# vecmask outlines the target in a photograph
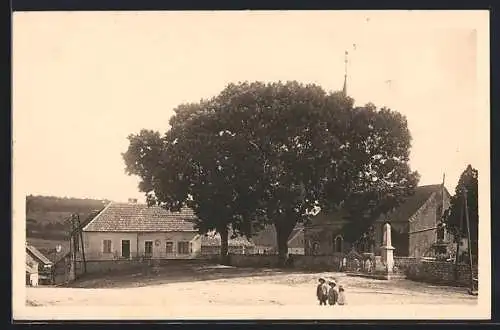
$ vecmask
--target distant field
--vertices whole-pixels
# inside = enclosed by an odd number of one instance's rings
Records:
[[[82,223],[93,216],[94,214],[105,206],[108,201],[104,200],[69,198],[65,198],[41,196],[30,196],[26,197],[26,236],[28,241],[43,252],[53,251],[58,244],[63,245],[63,251],[68,251],[69,247],[67,240],[71,225],[69,219],[72,214],[78,214]]]
[[[65,240],[49,240],[38,238],[31,238],[27,238],[28,243],[33,245],[38,249],[50,249],[54,248],[59,244],[60,244],[64,247],[70,248],[69,247],[69,241]]]

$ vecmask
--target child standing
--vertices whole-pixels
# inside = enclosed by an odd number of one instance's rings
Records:
[[[319,283],[317,287],[317,298],[319,301],[320,305],[327,305],[328,295],[328,287],[324,278],[320,278],[319,281]]]
[[[328,296],[328,302],[331,306],[336,304],[338,300],[338,292],[336,288],[336,282],[332,280],[333,281],[329,281],[330,289],[329,287]]]
[[[337,301],[338,305],[346,305],[346,298],[344,289],[342,285],[340,285],[339,288],[338,299]]]

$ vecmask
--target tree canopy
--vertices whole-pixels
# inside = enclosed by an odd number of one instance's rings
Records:
[[[474,254],[477,254],[478,234],[478,171],[470,165],[468,165],[461,175],[458,183],[455,189],[455,193],[450,199],[450,206],[444,214],[444,221],[446,224],[449,231],[453,234],[456,239],[459,239],[467,237],[467,228],[465,219],[464,192],[467,199],[467,203],[470,227],[470,231],[472,244],[471,248]]]
[[[393,207],[403,198],[411,192],[418,182],[418,174],[411,171],[408,162],[411,139],[406,120],[401,114],[385,108],[378,110],[372,104],[355,108],[353,100],[338,93],[327,93],[318,85],[304,85],[297,82],[275,83],[245,83],[229,84],[216,98],[179,106],[170,122],[171,128],[163,136],[156,132],[144,130],[138,134],[129,136],[130,146],[124,156],[127,173],[141,177],[140,189],[146,193],[151,203],[158,203],[172,210],[185,206],[192,207],[199,219],[198,227],[201,233],[215,228],[220,234],[224,242],[227,238],[227,228],[232,227],[236,234],[251,236],[265,224],[271,223],[276,227],[279,255],[286,259],[288,237],[297,223],[307,221],[312,211],[318,208],[326,210],[343,206],[350,210],[356,226],[363,227],[365,220]]]

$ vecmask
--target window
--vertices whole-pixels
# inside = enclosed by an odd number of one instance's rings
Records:
[[[145,255],[152,255],[153,251],[153,242],[151,241],[145,241]]]
[[[111,240],[103,240],[103,253],[109,253],[113,252],[111,250]]]
[[[178,242],[177,250],[179,254],[189,254],[189,242],[180,241],[182,242]]]
[[[343,243],[343,239],[342,236],[339,235],[338,237],[337,235],[334,241],[334,252],[338,253],[342,252]]]
[[[173,252],[173,242],[166,242],[166,253],[168,254],[172,254]]]
[[[438,226],[437,231],[437,240],[440,241],[444,241],[445,237],[445,228],[443,224],[441,222]]]

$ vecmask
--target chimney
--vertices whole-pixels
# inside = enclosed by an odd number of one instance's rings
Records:
[[[135,198],[129,198],[128,201],[128,203],[133,204],[137,204],[137,199]]]

